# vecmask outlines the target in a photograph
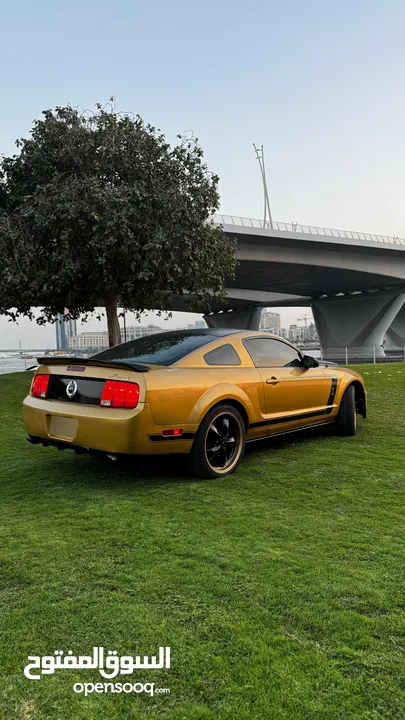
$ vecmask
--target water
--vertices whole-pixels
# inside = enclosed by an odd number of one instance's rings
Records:
[[[16,372],[23,371],[36,364],[35,359],[28,359],[24,360],[14,357],[0,357],[0,374],[11,373]]]
[[[309,348],[307,349],[301,348],[301,352],[308,355],[313,357],[319,360],[321,357],[322,353],[320,348]]]

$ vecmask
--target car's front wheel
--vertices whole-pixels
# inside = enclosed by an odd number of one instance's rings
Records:
[[[231,405],[223,404],[216,406],[209,411],[203,420],[197,432],[190,454],[190,467],[193,473],[199,477],[206,478],[215,478],[225,476],[235,471],[243,455],[245,444],[246,431],[243,419],[237,409]]]
[[[336,423],[339,434],[345,436],[352,436],[356,434],[357,424],[355,389],[353,385],[349,385],[344,394],[341,401]]]

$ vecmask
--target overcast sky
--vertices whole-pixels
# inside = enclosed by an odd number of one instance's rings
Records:
[[[69,0],[68,4],[47,0],[17,0],[1,4],[0,85],[0,153],[13,153],[15,138],[28,135],[33,121],[43,109],[70,103],[87,109],[115,94],[119,110],[137,112],[173,139],[176,133],[192,129],[202,144],[209,167],[219,174],[223,213],[252,217],[262,216],[261,179],[251,143],[264,144],[272,215],[277,220],[405,236],[405,88],[403,81],[405,0],[249,0],[205,0],[201,2],[156,0],[152,3],[136,0]],[[42,329],[23,320],[17,327],[0,317],[0,349],[19,342],[53,344],[54,327]],[[283,325],[291,324],[305,309],[281,310]],[[178,316],[169,321],[170,326],[185,324],[186,318]],[[93,322],[86,329],[97,329],[101,325]]]

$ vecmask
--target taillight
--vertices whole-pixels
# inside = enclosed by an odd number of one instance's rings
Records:
[[[138,405],[140,389],[138,383],[131,383],[123,381],[117,381],[107,380],[105,383],[102,394],[100,403],[102,406],[115,407],[134,408]]]
[[[47,393],[49,382],[50,374],[38,374],[33,377],[31,388],[31,394],[35,397],[45,398]]]

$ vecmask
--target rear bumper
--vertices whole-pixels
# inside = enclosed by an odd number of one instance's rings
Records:
[[[197,427],[184,425],[183,432],[186,438],[163,438],[162,431],[171,427],[159,427],[155,425],[149,403],[141,403],[134,409],[100,407],[96,405],[77,404],[73,405],[56,400],[47,400],[27,396],[23,403],[24,424],[29,434],[29,440],[34,444],[52,445],[61,448],[70,448],[78,452],[97,451],[112,455],[135,454],[145,455],[156,454],[189,453]],[[163,439],[157,442],[156,438]]]
[[[40,444],[45,447],[51,446],[55,447],[59,450],[63,450],[68,449],[73,450],[77,454],[83,454],[87,453],[100,454],[101,452],[107,456],[109,453],[89,448],[82,446],[75,445],[68,442],[42,438],[31,435],[28,435],[26,439],[30,444],[36,445]],[[110,456],[115,455],[115,457],[120,457],[110,452]]]

